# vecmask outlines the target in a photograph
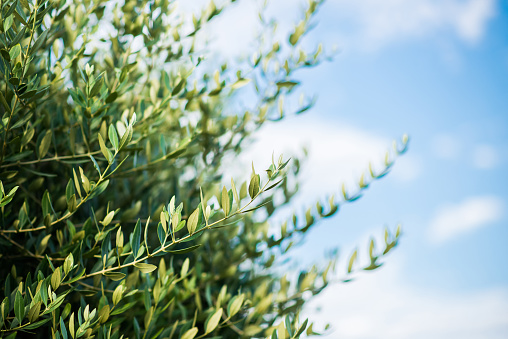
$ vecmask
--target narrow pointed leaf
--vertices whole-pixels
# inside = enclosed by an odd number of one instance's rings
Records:
[[[138,219],[131,237],[130,242],[130,243],[135,259],[140,247],[141,237],[141,223],[140,219]]]
[[[141,263],[137,263],[133,265],[143,273],[149,273],[157,269],[157,266],[151,264]]]

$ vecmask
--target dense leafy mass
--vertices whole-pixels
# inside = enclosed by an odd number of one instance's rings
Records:
[[[267,34],[249,59],[212,70],[203,66],[204,51],[196,38],[209,20],[220,20],[220,12],[231,3],[210,4],[200,13],[191,17],[177,11],[176,4],[168,0],[111,1],[1,0],[0,41],[0,181],[0,338],[30,337],[47,338],[248,338],[257,337],[290,338],[316,334],[310,322],[299,318],[304,302],[330,284],[327,276],[334,263],[284,276],[272,268],[287,256],[288,250],[321,218],[333,215],[340,207],[332,198],[279,225],[268,225],[270,216],[293,197],[297,179],[299,161],[276,156],[266,171],[257,171],[253,163],[251,174],[235,180],[223,177],[224,161],[238,155],[253,132],[267,122],[282,120],[288,113],[284,100],[299,84],[293,76],[295,70],[316,65],[322,60],[321,47],[310,53],[301,48],[301,41],[322,1],[310,0],[300,21],[284,41],[277,42]],[[370,242],[367,270],[379,267],[379,258],[397,244],[400,228],[392,235],[386,230],[385,243],[378,252]],[[344,202],[356,200],[371,181],[386,174],[392,165],[392,154],[386,158],[386,167],[361,178],[358,193],[342,192]],[[249,89],[253,92],[248,109],[234,105],[236,93]],[[313,102],[304,98],[295,114],[308,110]],[[349,258],[348,274],[355,270],[357,252]],[[393,153],[402,153],[407,146],[405,138]],[[272,28],[275,24],[267,20],[264,27]],[[227,110],[236,106],[234,114]]]

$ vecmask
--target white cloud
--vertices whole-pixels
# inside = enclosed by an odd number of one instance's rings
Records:
[[[429,338],[438,339],[460,338],[465,339],[505,339],[508,332],[508,288],[499,288],[460,292],[410,286],[403,282],[405,274],[402,267],[392,259],[383,268],[372,275],[363,274],[350,284],[331,286],[310,303],[304,316],[315,322],[314,330],[319,331],[327,322],[332,325],[333,331],[324,338],[358,339],[425,339]],[[319,307],[321,311],[315,311]]]
[[[457,15],[455,19],[452,19],[452,23],[460,36],[466,41],[474,43],[478,41],[483,35],[485,30],[485,26],[488,20],[494,16],[494,9],[495,5],[494,0],[471,0],[463,5],[456,2],[454,11]]]
[[[473,159],[473,163],[476,168],[483,169],[491,169],[495,167],[499,163],[500,159],[498,152],[492,146],[488,145],[477,145],[473,150],[472,155]]]
[[[317,16],[320,24],[327,27],[338,25],[333,28],[334,41],[346,49],[370,50],[382,47],[394,41],[411,39],[417,37],[437,37],[454,35],[464,42],[470,44],[476,44],[484,37],[488,21],[496,15],[496,0],[383,0],[329,0],[324,5],[321,13]],[[258,14],[262,1],[251,0],[234,3],[223,12],[219,20],[213,20],[199,36],[210,39],[211,50],[225,57],[237,57],[251,51],[257,43],[255,34],[260,28]],[[280,24],[279,33],[287,33],[298,19],[299,10],[306,1],[298,1],[295,7],[295,0],[278,0],[270,2],[268,13]],[[181,9],[194,11],[205,6],[206,2],[199,0],[179,1]]]
[[[439,208],[434,217],[430,222],[429,235],[432,241],[437,242],[443,242],[462,234],[471,232],[479,228],[487,226],[492,223],[499,220],[503,214],[503,202],[500,198],[493,196],[479,196],[466,199],[459,204],[443,206]]]
[[[331,2],[337,15],[337,22],[345,21],[349,24],[353,34],[350,34],[351,41],[359,41],[362,46],[369,49],[379,47],[393,41],[415,37],[446,33],[446,30],[452,30],[461,40],[471,44],[477,43],[483,36],[488,22],[495,14],[495,0],[414,0],[410,1],[402,0],[336,0]]]

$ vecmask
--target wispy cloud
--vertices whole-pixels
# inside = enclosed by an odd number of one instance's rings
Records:
[[[438,289],[417,287],[404,283],[404,267],[390,259],[386,266],[372,275],[362,275],[356,280],[349,284],[331,287],[310,303],[305,316],[316,322],[315,330],[322,329],[326,323],[331,323],[333,330],[326,338],[357,339],[424,339],[428,338],[439,339],[459,338],[464,339],[505,339],[508,332],[508,289],[499,288],[459,292],[442,291]],[[322,311],[316,311],[319,307]]]
[[[466,199],[459,203],[454,205],[447,205],[440,207],[431,221],[429,229],[429,236],[432,241],[438,243],[444,242],[462,234],[471,232],[479,228],[485,227],[494,222],[500,220],[503,214],[503,202],[500,198],[493,196],[478,196]]]
[[[380,47],[393,41],[404,39],[446,33],[449,29],[461,40],[470,44],[474,44],[481,40],[485,32],[487,23],[495,14],[495,0],[470,0],[466,1],[456,0],[415,0],[411,1],[399,0],[387,0],[383,1],[371,0],[336,0],[332,2],[338,23],[342,21],[349,24],[349,41],[357,41],[368,49]]]
[[[485,34],[489,22],[496,14],[496,0],[383,0],[330,0],[325,3],[322,11],[318,16],[320,26],[327,27],[326,33],[334,36],[333,40],[347,50],[367,50],[378,49],[396,41],[425,37],[435,38],[445,36],[455,37],[467,44],[473,45],[481,41]],[[241,56],[252,49],[256,44],[255,34],[260,28],[258,17],[261,1],[251,0],[236,3],[221,14],[221,19],[213,22],[200,35],[211,42],[211,49],[226,58]],[[279,22],[279,33],[289,31],[298,18],[298,11],[306,1],[278,0],[270,3],[268,13]],[[201,0],[179,1],[181,8],[195,10],[205,5]],[[317,40],[323,40],[321,35]]]

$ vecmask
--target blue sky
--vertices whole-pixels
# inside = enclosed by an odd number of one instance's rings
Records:
[[[353,204],[345,205],[337,216],[320,224],[292,254],[302,263],[320,262],[327,248],[339,247],[344,260],[356,246],[366,254],[369,235],[381,236],[384,226],[394,227],[399,223],[403,224],[404,234],[399,247],[388,257],[380,271],[359,274],[352,284],[332,286],[309,307],[308,313],[320,326],[329,321],[334,327],[327,338],[500,338],[508,338],[508,266],[505,261],[508,256],[508,192],[508,95],[508,4],[493,0],[384,0],[328,0],[317,15],[317,26],[307,38],[309,45],[321,41],[327,46],[338,45],[341,51],[332,61],[312,70],[299,73],[297,78],[303,82],[303,92],[319,94],[317,105],[308,114],[265,128],[245,160],[266,163],[271,155],[264,154],[267,147],[278,153],[298,150],[303,144],[310,149],[309,162],[304,169],[304,181],[300,195],[292,207],[296,209],[327,194],[338,193],[343,181],[351,188],[370,162],[380,163],[392,140],[407,132],[411,138],[409,153],[398,159],[392,174],[372,185],[363,197]],[[240,37],[255,28],[257,1],[243,1],[224,14],[224,22],[215,26],[213,45],[228,57],[238,55],[250,45]],[[282,31],[299,18],[295,1],[276,0],[270,13],[281,20]],[[338,267],[338,274],[346,272],[343,260]]]

